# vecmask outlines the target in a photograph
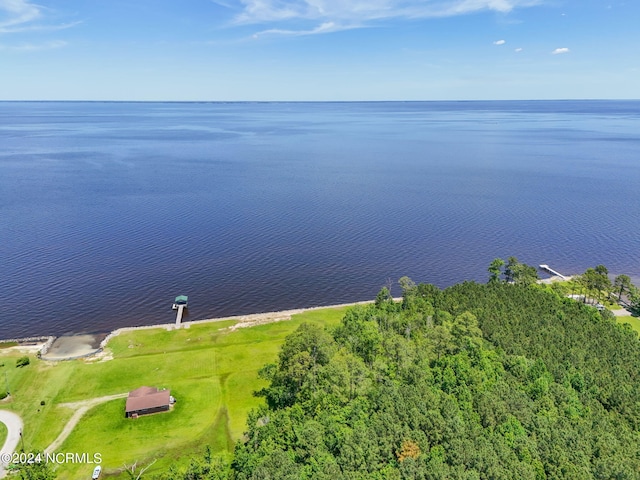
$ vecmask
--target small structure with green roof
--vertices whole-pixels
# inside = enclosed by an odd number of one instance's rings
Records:
[[[176,297],[174,303],[176,305],[187,305],[188,300],[188,296],[184,295],[180,295]]]
[[[187,308],[188,296],[184,295],[180,295],[175,298],[174,303],[172,307],[173,310],[177,310],[176,323],[176,328],[180,328],[182,318],[184,309]]]

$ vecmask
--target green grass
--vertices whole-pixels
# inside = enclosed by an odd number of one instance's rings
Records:
[[[6,426],[2,423],[0,423],[0,447],[3,445],[6,440],[8,432]]]
[[[65,384],[74,370],[74,365],[70,362],[62,362],[54,367],[37,360],[34,356],[30,356],[31,363],[25,367],[19,368],[15,367],[16,360],[25,354],[13,351],[4,351],[0,354],[1,362],[6,365],[0,369],[0,375],[6,374],[10,397],[2,403],[2,407],[15,411],[22,417],[25,423],[23,434],[26,448],[35,448],[42,449],[54,440],[70,417],[72,412],[60,412],[55,405]],[[45,406],[41,405],[41,400],[45,400]],[[0,381],[5,380],[0,376]]]
[[[101,454],[104,474],[113,478],[125,478],[122,469],[124,464],[144,464],[158,459],[148,473],[164,471],[172,465],[187,462],[189,453],[202,451],[209,444],[215,452],[228,452],[243,433],[248,412],[263,402],[252,393],[267,384],[257,376],[258,370],[266,363],[275,361],[283,339],[305,321],[335,326],[343,316],[347,308],[315,310],[296,315],[291,320],[229,331],[234,321],[199,324],[176,331],[153,329],[126,332],[112,339],[108,346],[113,352],[113,360],[98,362],[79,360],[49,364],[32,357],[30,366],[19,369],[15,368],[15,360],[23,355],[9,350],[0,351],[0,363],[4,362],[12,392],[10,402],[2,406],[15,411],[23,417],[25,446],[30,449],[44,449],[56,438],[72,414],[72,410],[59,404],[127,392],[143,385],[170,388],[177,402],[171,412],[132,419],[124,418],[125,399],[113,400],[95,407],[86,414],[58,451],[73,453]],[[92,464],[66,464],[56,467],[60,480],[79,478],[91,473]]]

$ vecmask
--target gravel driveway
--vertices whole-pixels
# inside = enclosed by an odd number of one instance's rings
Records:
[[[5,468],[8,462],[6,462],[4,457],[13,453],[18,445],[23,425],[22,419],[15,413],[5,410],[0,410],[0,422],[4,423],[7,427],[8,431],[6,440],[0,452],[0,479],[6,475]]]

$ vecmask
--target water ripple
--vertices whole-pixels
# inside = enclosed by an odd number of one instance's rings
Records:
[[[467,279],[486,280],[486,267],[494,257],[514,255],[529,264],[547,263],[569,274],[603,262],[613,272],[640,277],[640,204],[633,202],[640,179],[638,132],[640,119],[627,103],[613,102],[605,116],[602,104],[472,103],[465,105],[444,103],[419,104],[233,105],[211,104],[10,104],[1,131],[5,152],[0,157],[0,286],[6,297],[20,299],[15,308],[0,313],[0,337],[111,330],[115,327],[173,321],[172,298],[181,292],[190,295],[189,319],[372,299],[380,287],[404,275],[443,286]]]

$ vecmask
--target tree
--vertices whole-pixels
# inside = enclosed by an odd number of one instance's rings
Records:
[[[510,256],[507,260],[504,270],[505,282],[509,283],[513,282],[516,274],[517,264],[518,266],[519,262],[515,256]]]
[[[478,345],[482,336],[482,332],[478,326],[477,318],[470,312],[467,311],[456,317],[451,326],[450,332],[458,349],[463,349],[472,344]]]
[[[622,274],[617,276],[614,280],[614,284],[613,285],[616,291],[619,303],[622,299],[622,297],[625,292],[628,292],[632,285],[630,277],[624,274]]]
[[[441,356],[445,355],[455,347],[454,341],[454,337],[451,332],[450,329],[447,325],[437,325],[432,329],[428,330],[426,334],[427,338],[431,341],[438,360],[439,360]]]
[[[409,309],[413,308],[414,309],[416,308],[415,301],[417,297],[417,285],[407,276],[402,276],[398,281],[402,291],[403,300],[402,304],[402,308]]]
[[[346,346],[354,353],[362,358],[367,364],[371,365],[375,357],[381,348],[383,338],[376,321],[371,318],[371,312],[366,307],[360,308],[356,307],[347,312],[341,324],[335,331],[334,336],[336,341]],[[384,305],[378,308],[384,308]]]
[[[612,287],[611,282],[608,276],[608,269],[603,265],[599,265],[594,268],[598,275],[596,288],[597,286],[599,300],[602,302],[603,296],[606,292],[607,296]]]
[[[586,291],[585,296],[585,303],[591,296],[596,290],[599,283],[599,274],[592,268],[588,268],[580,278],[581,283],[584,287]]]
[[[506,283],[511,283],[527,285],[532,285],[539,279],[536,268],[532,266],[519,262],[515,256],[509,257],[504,270],[505,280]]]
[[[517,284],[527,285],[531,285],[536,283],[539,278],[535,267],[523,263],[519,263],[514,266],[513,272],[513,282]]]
[[[400,448],[396,454],[399,462],[403,462],[406,458],[416,459],[420,456],[421,450],[419,446],[415,441],[411,440],[404,440],[402,443]]]
[[[23,462],[16,464],[20,480],[53,480],[57,477],[52,470],[49,463],[43,461],[39,461],[43,456],[43,454],[39,452],[32,452],[29,457],[33,457],[36,461],[30,462]]]
[[[631,309],[635,311],[636,312],[640,312],[640,289],[639,289],[633,285],[630,286],[628,295]]]
[[[384,306],[389,306],[393,304],[393,298],[388,287],[383,287],[377,295],[375,301],[376,307],[380,308]]]
[[[416,285],[414,281],[410,278],[407,276],[402,276],[398,281],[399,284],[402,290],[404,296],[405,295],[414,292],[416,289]]]
[[[295,332],[287,337],[280,351],[278,364],[267,364],[259,372],[259,376],[271,381],[271,385],[257,392],[256,395],[265,397],[269,405],[273,408],[282,408],[293,404],[306,381],[312,381],[318,366],[326,365],[335,351],[333,340],[329,334],[316,324],[302,323]]]
[[[490,273],[489,283],[495,283],[499,282],[502,272],[502,268],[505,264],[504,260],[500,258],[495,258],[491,263],[488,268],[488,272]]]
[[[583,303],[586,303],[589,293],[589,285],[590,285],[586,271],[585,274],[577,275],[574,279],[575,283],[580,287],[579,291],[582,298]]]
[[[589,293],[594,293],[598,301],[601,301],[605,292],[609,292],[611,288],[611,282],[608,276],[608,269],[603,265],[599,265],[594,268],[588,268],[583,275],[583,280]]]

